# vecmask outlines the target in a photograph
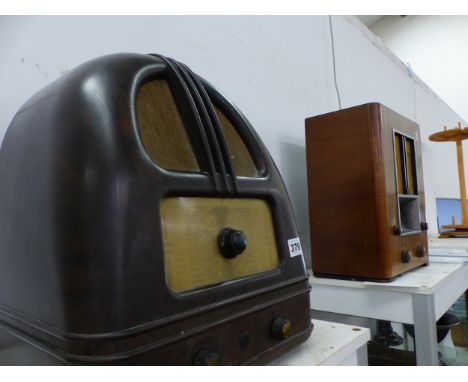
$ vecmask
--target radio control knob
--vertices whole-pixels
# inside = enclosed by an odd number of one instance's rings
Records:
[[[394,226],[393,227],[393,231],[394,235],[401,235],[401,227],[397,225],[396,225]]]
[[[221,354],[218,353],[214,351],[207,349],[202,349],[196,356],[193,362],[194,367],[195,366],[217,366],[221,365],[222,358]]]
[[[417,257],[424,257],[426,254],[426,250],[424,246],[418,246],[417,249]]]
[[[245,235],[242,231],[229,228],[223,228],[218,235],[218,246],[222,255],[226,258],[231,259],[236,257],[244,252],[247,246],[247,240]]]
[[[409,263],[411,261],[412,257],[412,252],[408,250],[403,250],[401,256],[403,264],[404,263]]]
[[[420,225],[421,225],[421,230],[426,231],[428,230],[428,223],[424,221],[422,221]]]
[[[239,339],[239,346],[243,349],[247,348],[250,342],[250,333],[248,330],[245,330],[240,334]]]
[[[279,340],[283,340],[288,338],[289,337],[291,333],[292,327],[290,320],[287,319],[283,317],[279,316],[273,320],[271,327],[271,334],[272,338]]]

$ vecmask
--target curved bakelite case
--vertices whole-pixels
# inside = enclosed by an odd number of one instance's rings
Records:
[[[57,362],[81,364],[191,364],[195,363],[246,364],[265,363],[308,338],[311,330],[308,277],[302,256],[292,256],[287,242],[298,235],[286,190],[279,173],[267,150],[245,117],[216,89],[180,62],[158,55],[114,54],[86,62],[38,92],[16,114],[7,131],[0,153],[0,323],[21,344],[30,344]],[[233,259],[224,257],[217,246],[219,232],[227,227],[241,232],[245,250]],[[291,335],[282,341],[272,337],[271,324],[279,316],[291,321]]]

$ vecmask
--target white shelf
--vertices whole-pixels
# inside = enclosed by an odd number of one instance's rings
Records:
[[[421,342],[417,347],[417,360],[420,365],[438,365],[435,323],[437,319],[441,317],[468,287],[468,267],[460,263],[449,263],[431,262],[428,266],[418,268],[403,275],[390,283],[380,283],[360,281],[355,281],[310,277],[312,288],[310,297],[311,301],[311,308],[315,310],[402,323],[415,324],[417,342]]]
[[[273,361],[270,365],[275,366],[316,366],[321,365],[325,366],[336,365],[357,365],[359,362],[359,356],[358,351],[366,351],[367,341],[370,341],[370,330],[365,328],[323,321],[319,320],[313,320],[314,328],[310,338],[303,344]]]
[[[429,238],[429,254],[431,261],[442,262],[456,262],[468,264],[468,238],[448,238],[444,239],[436,238]]]
[[[432,264],[426,265],[408,272],[397,278],[391,282],[381,282],[359,281],[343,280],[327,278],[319,278],[312,275],[310,278],[311,283],[315,285],[329,285],[352,288],[383,289],[396,292],[407,292],[411,288],[411,293],[428,294],[432,294],[447,280],[447,276],[455,273],[461,271],[462,265],[458,263]]]

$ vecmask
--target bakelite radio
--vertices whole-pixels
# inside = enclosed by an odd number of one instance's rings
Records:
[[[409,270],[428,263],[427,241],[420,136],[417,124],[380,104],[372,103],[306,119],[306,140],[312,269],[316,276],[349,278],[388,281]]]
[[[33,96],[17,113],[7,131],[0,153],[0,321],[5,342],[29,352],[31,363],[187,365],[264,364],[307,339],[311,331],[308,279],[288,195],[279,173],[269,153],[247,120],[220,92],[181,63],[159,55],[119,54],[98,58],[77,67]],[[17,352],[24,363],[24,354]]]

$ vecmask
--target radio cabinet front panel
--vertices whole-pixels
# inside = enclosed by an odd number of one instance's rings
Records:
[[[389,246],[387,255],[392,277],[399,275],[411,269],[428,263],[428,254],[427,225],[425,213],[425,204],[420,132],[419,127],[416,123],[387,108],[381,107],[383,152],[386,190],[386,208],[388,212]]]
[[[428,260],[421,150],[421,145],[418,125],[380,104],[367,104],[331,113],[306,119],[306,135],[312,267],[314,274],[320,276],[339,277],[387,281],[416,267],[427,264]]]
[[[176,293],[183,292],[215,284],[274,270],[279,267],[279,259],[271,212],[266,202],[258,199],[226,199],[204,198],[170,198],[162,201],[161,210],[166,275],[169,288]],[[223,256],[218,244],[218,239],[220,232],[225,229],[237,230],[242,233],[246,246],[242,253],[232,258],[227,258]]]

